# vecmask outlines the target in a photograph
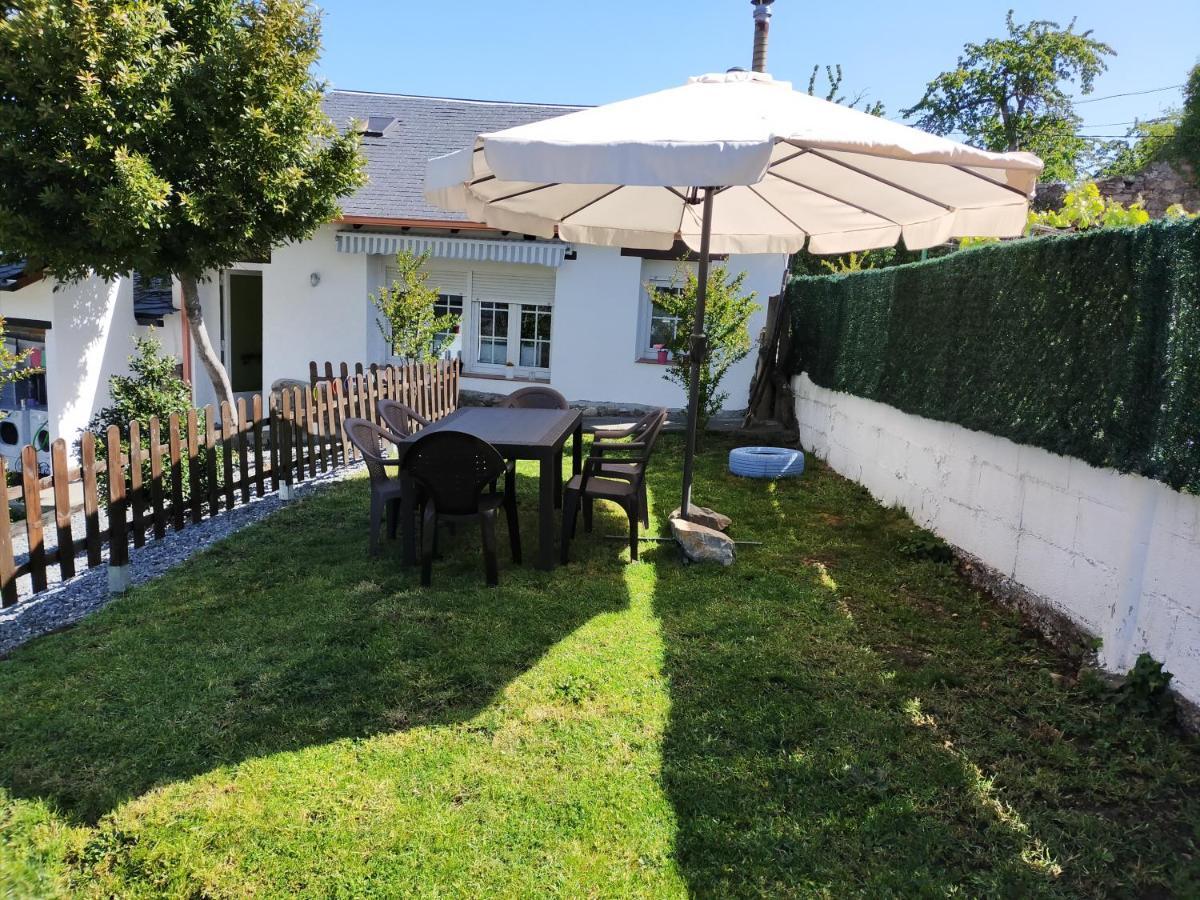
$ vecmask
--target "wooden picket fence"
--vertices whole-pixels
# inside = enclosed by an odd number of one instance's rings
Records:
[[[458,407],[460,364],[457,359],[399,366],[340,366],[310,364],[310,387],[290,386],[263,397],[237,401],[235,421],[226,402],[220,405],[219,423],[213,405],[144,424],[132,423],[126,436],[114,425],[103,435],[84,433],[80,441],[78,465],[72,465],[62,438],[51,444],[51,474],[41,477],[35,448],[26,445],[21,451],[21,483],[7,489],[7,502],[0,503],[0,605],[7,608],[18,602],[18,578],[29,577],[33,596],[48,589],[47,572],[56,565],[63,581],[76,575],[76,556],[82,556],[88,567],[129,565],[130,545],[138,547],[279,489],[280,484],[293,485],[356,462],[358,457],[341,427],[345,418],[360,417],[379,423],[375,405],[382,399],[399,399],[428,419],[439,419]],[[25,502],[28,558],[16,563],[9,501]],[[51,491],[57,547],[46,547],[41,494]],[[81,485],[84,534],[77,536],[70,488]],[[107,524],[101,522],[100,472],[107,473]],[[97,444],[118,448],[127,436],[130,449],[97,460]]]

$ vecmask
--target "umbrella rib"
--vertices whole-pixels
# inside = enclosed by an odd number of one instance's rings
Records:
[[[794,226],[801,232],[807,235],[807,230],[790,216],[785,213],[775,204],[766,197],[761,194],[753,184],[749,186],[750,191],[783,218]]]
[[[494,204],[499,203],[550,188],[559,186],[559,183],[548,183],[525,189],[490,200],[489,203]]]
[[[914,190],[910,189],[863,169],[829,156],[819,151],[813,150],[814,155],[833,164],[859,174],[928,203],[938,206],[949,212],[955,211],[955,207],[943,203]]]
[[[862,212],[876,217],[892,225],[903,228],[904,225],[878,212],[820,189],[816,188],[792,178],[773,171],[769,171],[770,175],[834,201],[849,206]]]
[[[778,160],[772,162],[768,165],[768,169],[773,167],[790,161],[810,152],[808,148],[797,148],[797,152],[788,155]],[[786,143],[793,147],[797,146],[789,141],[782,141],[782,143]]]
[[[622,189],[623,185],[619,185],[614,187],[610,190],[590,200],[586,203],[572,211],[560,217],[558,222],[564,223],[570,218]]]
[[[974,171],[969,168],[964,166],[957,165],[953,167],[967,174],[984,181],[994,186],[1016,194],[1028,202],[1028,195],[1023,191],[1018,188],[1000,182]]]

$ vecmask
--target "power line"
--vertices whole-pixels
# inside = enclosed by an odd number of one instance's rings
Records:
[[[1098,102],[1121,97],[1136,96],[1161,92],[1181,88],[1185,85],[1183,83],[1174,85],[1138,91],[1125,92],[1109,95],[1078,100],[1074,100],[1075,105]]]
[[[1171,121],[1172,117],[1167,116],[1150,119],[1145,119],[1117,122],[1089,124],[1080,125],[1081,128],[1090,128],[1111,127],[1127,125],[1148,125]]]

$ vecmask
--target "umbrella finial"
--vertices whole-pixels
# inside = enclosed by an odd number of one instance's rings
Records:
[[[769,25],[772,12],[771,7],[774,0],[751,0],[753,7],[753,16],[755,25],[753,54],[752,71],[762,73],[766,71]]]

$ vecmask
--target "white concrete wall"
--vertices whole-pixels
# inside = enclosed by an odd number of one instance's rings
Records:
[[[687,405],[681,388],[663,379],[664,366],[639,360],[639,325],[641,313],[642,258],[621,255],[618,248],[577,246],[577,259],[565,261],[557,271],[551,351],[551,385],[571,400],[660,405],[677,408]],[[747,271],[745,289],[757,292],[760,309],[750,322],[750,335],[755,341],[764,324],[767,298],[780,290],[787,259],[782,255],[731,256],[727,266],[732,273]],[[754,352],[730,370],[722,387],[729,392],[726,408],[744,409],[756,360]],[[504,394],[524,386],[522,382],[471,378],[464,378],[463,388]]]
[[[1141,652],[1149,653],[1175,675],[1173,685],[1188,699],[1200,703],[1200,497],[1182,494],[1148,478],[1093,467],[1082,461],[949,424],[902,413],[893,407],[818,387],[803,374],[794,380],[801,443],[841,474],[864,485],[883,505],[901,504],[916,521],[1010,577],[1102,640],[1101,663],[1113,672],[1127,672]]]
[[[128,374],[128,359],[134,350],[134,337],[149,334],[152,329],[138,325],[133,317],[132,280],[124,278],[108,282],[94,277],[72,284],[59,284],[48,278],[13,292],[0,292],[0,315],[49,321],[52,327],[47,331],[45,360],[49,421],[52,438],[63,437],[72,451],[80,433],[96,413],[110,402],[108,380],[113,374]],[[153,329],[167,353],[178,356],[180,345],[178,316],[167,317],[163,329]]]

